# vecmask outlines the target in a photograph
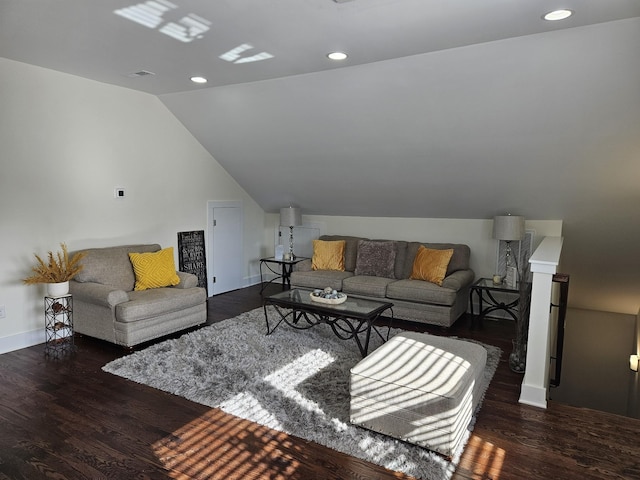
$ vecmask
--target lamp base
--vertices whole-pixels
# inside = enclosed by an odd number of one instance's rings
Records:
[[[289,250],[288,254],[289,256],[288,260],[292,260],[291,261],[295,259],[294,249],[293,228],[295,227],[291,226],[290,227]]]
[[[515,289],[517,284],[517,268],[513,266],[507,266],[506,269],[506,274],[505,278],[504,283],[507,288]]]

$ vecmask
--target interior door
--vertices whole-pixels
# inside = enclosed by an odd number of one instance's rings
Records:
[[[242,288],[243,254],[242,225],[242,205],[238,202],[209,202],[208,208],[209,236],[209,252],[210,264],[208,268],[210,273],[208,278],[209,292],[214,295]]]

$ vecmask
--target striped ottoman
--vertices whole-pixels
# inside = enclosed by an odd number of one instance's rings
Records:
[[[351,369],[350,400],[350,423],[424,447],[450,457],[460,445],[480,399],[479,391],[486,362],[486,349],[479,345],[465,341],[413,332],[405,332],[394,337],[361,361]]]

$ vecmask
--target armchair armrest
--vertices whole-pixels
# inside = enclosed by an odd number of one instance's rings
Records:
[[[468,269],[466,270],[459,270],[452,273],[443,279],[442,287],[447,288],[458,291],[470,285],[473,281],[475,277],[475,274],[473,270]]]
[[[121,303],[129,301],[129,296],[126,292],[110,285],[105,285],[92,282],[84,282],[70,281],[70,291],[76,299],[89,303],[108,307],[112,308]]]
[[[176,272],[181,282],[177,285],[173,286],[173,288],[184,289],[190,288],[197,287],[198,283],[198,277],[194,274],[189,273],[185,272],[178,271]]]

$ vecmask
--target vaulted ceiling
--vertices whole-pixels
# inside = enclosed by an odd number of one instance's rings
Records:
[[[274,212],[283,205],[298,204],[306,214],[460,218],[489,218],[508,211],[532,219],[563,219],[564,227],[563,268],[578,279],[572,291],[574,305],[635,314],[640,306],[640,189],[640,3],[636,0],[567,0],[560,5],[575,12],[567,20],[548,22],[541,15],[559,6],[556,1],[470,0],[178,0],[168,1],[0,0],[0,56],[156,95],[265,210]],[[327,52],[346,51],[347,60],[329,61]],[[189,81],[194,74],[207,78],[206,85]]]

